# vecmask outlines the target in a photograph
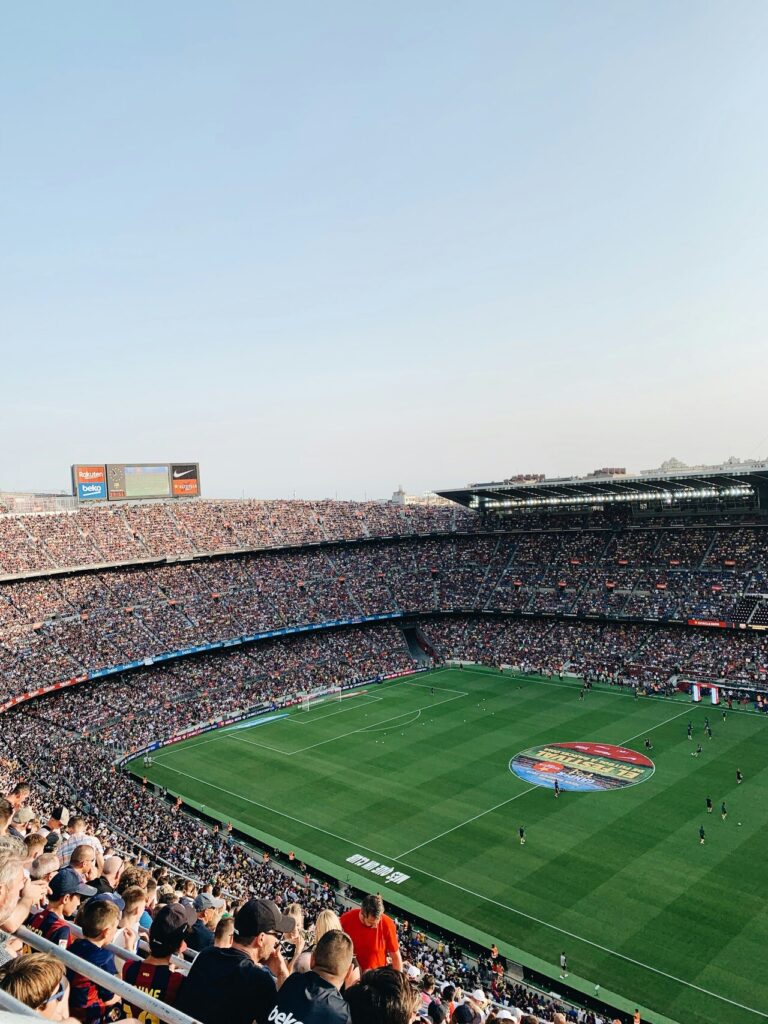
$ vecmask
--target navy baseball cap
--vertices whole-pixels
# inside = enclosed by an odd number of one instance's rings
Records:
[[[121,896],[116,893],[108,892],[96,894],[89,902],[101,901],[110,902],[116,905],[121,914],[125,908],[125,903]]]
[[[49,887],[54,900],[58,900],[69,894],[78,894],[83,897],[92,897],[96,895],[97,891],[95,887],[85,884],[77,871],[68,867],[59,870],[49,882]]]

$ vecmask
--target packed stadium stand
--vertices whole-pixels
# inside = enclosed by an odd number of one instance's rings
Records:
[[[28,515],[0,511],[0,703],[4,712],[0,780],[7,794],[23,779],[32,786],[30,828],[43,827],[57,807],[78,808],[105,846],[156,865],[159,884],[213,886],[234,904],[258,894],[284,906],[299,901],[309,923],[325,908],[346,909],[338,893],[306,872],[286,870],[185,812],[176,801],[115,768],[116,757],[171,738],[187,727],[273,706],[307,692],[345,687],[418,668],[405,626],[435,662],[456,659],[670,691],[690,679],[720,681],[736,699],[748,699],[768,687],[768,656],[763,628],[768,627],[768,523],[758,502],[732,506],[705,494],[689,507],[635,509],[592,499],[587,510],[562,497],[563,507],[519,503],[555,500],[550,493],[496,489],[451,492],[455,504],[411,507],[392,503],[209,501],[134,503]],[[422,973],[487,991],[500,1007],[528,1009],[545,1021],[562,1007],[496,972],[490,959],[468,960],[442,942],[438,947],[406,922],[399,937],[410,963]],[[573,1018],[590,1024],[600,1018],[598,1011],[572,1010]]]

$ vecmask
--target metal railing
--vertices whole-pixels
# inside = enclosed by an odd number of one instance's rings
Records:
[[[22,926],[15,931],[16,936],[38,951],[50,953],[76,973],[85,977],[102,987],[118,995],[131,1005],[141,1011],[146,1011],[167,1024],[200,1024],[195,1019],[148,995],[114,975],[108,973]],[[134,959],[131,954],[127,959]]]

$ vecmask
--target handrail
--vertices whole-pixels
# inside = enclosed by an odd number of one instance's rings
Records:
[[[15,934],[35,949],[52,954],[75,972],[95,982],[102,987],[118,995],[140,1010],[147,1011],[168,1024],[199,1024],[195,1018],[191,1018],[165,1003],[148,995],[117,977],[106,972],[63,948],[56,945],[22,925],[16,930]]]
[[[133,962],[142,962],[144,957],[123,947],[110,942],[104,947],[115,956],[123,960]],[[183,973],[187,973],[192,963],[174,954],[171,956],[171,960],[176,967],[184,969]],[[73,922],[67,921],[67,924],[71,931],[78,937],[82,937],[83,933],[81,928]],[[149,953],[151,952],[148,943],[140,938],[139,945]]]
[[[35,1010],[15,998],[5,991],[0,990],[0,1009],[17,1015],[28,1016],[43,1020],[48,1019]]]

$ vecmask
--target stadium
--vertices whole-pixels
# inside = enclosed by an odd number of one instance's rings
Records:
[[[232,911],[248,897],[302,905],[308,930],[321,910],[355,908],[366,894],[379,894],[397,924],[400,953],[409,975],[484,996],[473,1012],[510,1019],[641,1020],[663,1024],[743,1023],[766,1017],[768,986],[759,968],[768,922],[754,894],[768,838],[765,750],[768,697],[768,463],[741,464],[630,476],[616,469],[583,478],[514,480],[443,490],[426,502],[213,500],[201,496],[197,463],[73,467],[73,498],[7,496],[0,512],[0,664],[5,825],[23,838],[68,814],[81,816],[103,850],[150,872],[173,894],[211,892]],[[28,817],[13,796],[21,783],[31,786]]]

